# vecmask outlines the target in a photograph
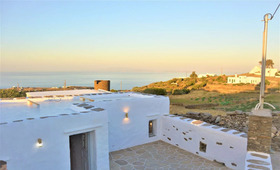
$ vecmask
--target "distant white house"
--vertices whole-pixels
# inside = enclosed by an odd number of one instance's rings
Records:
[[[205,73],[207,74],[199,74],[198,77],[199,78],[211,76],[215,76],[215,74]]]
[[[265,76],[268,77],[275,77],[275,74],[279,71],[275,68],[266,68],[266,71]],[[261,67],[260,66],[256,66],[249,72],[250,74],[261,75]]]
[[[247,84],[245,83],[254,84],[259,84],[261,82],[261,78],[259,77],[254,77],[240,76],[238,77],[236,73],[235,77],[228,77],[227,82],[229,84],[236,84],[243,83]]]

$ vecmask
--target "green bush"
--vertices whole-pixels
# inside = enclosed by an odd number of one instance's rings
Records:
[[[186,88],[195,84],[196,82],[196,80],[194,79],[187,79],[189,80],[185,82],[184,85],[185,85],[184,88]]]
[[[184,94],[186,94],[190,93],[190,90],[188,89],[183,89]]]
[[[16,89],[1,89],[0,92],[0,98],[9,98],[22,97],[26,97],[26,92],[20,91],[19,91]]]
[[[226,78],[225,80],[222,76],[218,76],[216,80],[218,82],[222,83],[226,83]]]
[[[265,85],[270,85],[270,82],[267,80],[265,80]]]
[[[173,89],[172,91],[172,95],[180,95],[184,94],[183,91],[184,90],[178,89]]]
[[[137,87],[133,87],[132,90],[132,91],[137,92],[141,92],[142,91],[141,88],[136,86]]]
[[[168,81],[168,84],[175,83],[176,83],[178,79],[176,78],[174,78]]]
[[[143,91],[145,93],[151,94],[162,95],[166,95],[167,93],[165,89],[159,88],[148,88]]]
[[[195,84],[192,88],[194,90],[201,89],[201,88],[206,86],[208,84],[205,82],[203,82],[199,84]]]
[[[178,95],[187,94],[191,91],[190,90],[186,89],[173,89],[172,91],[172,95]]]
[[[109,91],[114,92],[118,92],[118,90],[112,89]]]

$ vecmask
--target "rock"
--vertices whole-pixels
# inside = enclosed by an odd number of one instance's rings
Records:
[[[243,114],[243,111],[241,110],[235,110],[235,113],[238,114]]]
[[[274,126],[272,126],[271,129],[271,133],[276,134],[277,132],[277,128]]]
[[[244,127],[243,130],[244,132],[248,133],[248,127]]]
[[[272,111],[272,115],[275,116],[280,115],[280,111]]]
[[[220,121],[219,123],[220,125],[224,125],[225,123],[225,121]]]
[[[214,122],[216,120],[216,116],[212,116],[211,120],[209,121]]]
[[[252,114],[252,112],[245,112],[245,115],[248,116]]]
[[[274,135],[276,136],[280,136],[280,131],[279,131]]]
[[[233,111],[229,112],[226,112],[226,113],[229,117],[230,115],[234,115],[237,114]]]
[[[215,119],[215,123],[219,123],[221,119],[221,117],[219,116]]]
[[[206,119],[210,117],[211,117],[213,116],[209,113],[202,113],[202,117],[205,119]]]
[[[187,112],[187,114],[192,115],[199,115],[199,113],[195,112]]]

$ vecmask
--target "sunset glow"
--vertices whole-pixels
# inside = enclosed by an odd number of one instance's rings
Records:
[[[225,73],[234,71],[247,72],[261,60],[263,22],[261,21],[265,13],[274,11],[278,1],[243,2],[239,1],[224,2],[220,1],[204,2],[187,1],[183,2],[160,1],[156,2],[98,2],[90,1],[72,2],[54,1],[32,2],[5,2],[1,1],[1,72],[19,72],[44,71],[48,72],[61,71],[99,71],[138,72],[184,72],[194,70],[201,72],[220,72],[221,68]],[[275,60],[275,67],[279,68],[279,28],[280,22],[278,17],[269,23],[268,44],[268,58]]]

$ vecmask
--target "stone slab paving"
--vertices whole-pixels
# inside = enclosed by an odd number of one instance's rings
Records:
[[[280,160],[279,162],[280,158],[280,152],[275,152],[271,154],[271,156],[272,166],[274,170],[280,170]]]
[[[110,154],[110,169],[113,170],[227,170],[230,169],[225,166],[215,162],[207,160],[191,153],[169,144],[162,141],[158,141],[156,142],[150,143],[133,147],[118,151],[112,152]]]

